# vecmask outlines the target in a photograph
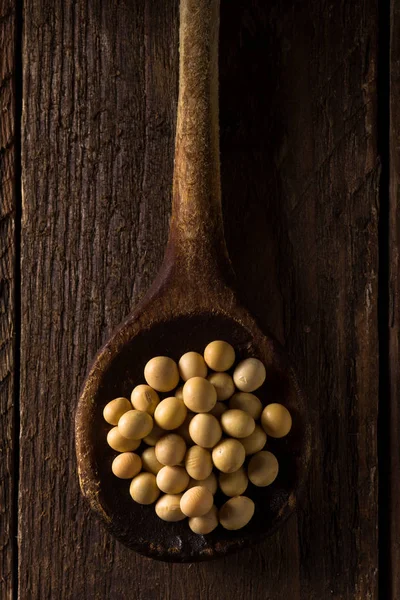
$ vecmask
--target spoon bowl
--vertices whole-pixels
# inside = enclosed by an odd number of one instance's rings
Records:
[[[99,353],[84,387],[77,414],[77,436],[79,473],[81,486],[92,507],[112,533],[123,543],[142,554],[166,561],[191,562],[213,558],[238,550],[273,533],[294,510],[299,487],[304,478],[309,456],[309,433],[304,418],[306,407],[295,374],[279,344],[261,332],[250,315],[238,305],[228,313],[218,308],[178,314],[175,309],[169,317],[163,312],[157,319],[158,303],[156,298],[150,303],[145,303],[117,332]],[[166,355],[178,360],[181,354],[190,350],[201,352],[212,339],[224,339],[235,347],[238,360],[251,356],[258,356],[266,366],[267,378],[262,387],[255,392],[264,404],[279,399],[293,414],[293,428],[289,436],[280,440],[269,438],[268,448],[277,455],[280,466],[279,478],[270,486],[261,489],[249,484],[246,494],[254,500],[256,508],[254,517],[246,527],[237,531],[228,531],[219,527],[207,536],[196,535],[189,528],[187,522],[165,523],[158,518],[152,506],[144,506],[134,503],[129,494],[129,481],[117,479],[111,472],[111,463],[116,454],[106,443],[106,434],[111,427],[103,420],[103,409],[109,400],[122,395],[129,398],[132,387],[143,380],[143,372],[146,362],[155,355]],[[216,505],[224,502],[222,495],[216,495]],[[161,298],[163,307],[165,298]]]
[[[169,240],[162,268],[147,295],[96,356],[83,387],[76,415],[76,447],[80,485],[92,508],[112,534],[126,545],[142,554],[165,561],[191,562],[218,557],[242,548],[274,532],[295,509],[298,492],[305,479],[311,450],[310,429],[306,419],[306,404],[295,373],[282,347],[268,334],[261,330],[252,316],[240,303],[234,290],[234,276],[227,252],[223,232],[220,189],[217,82],[218,78],[217,60],[219,8],[219,0],[181,0],[180,47],[180,78],[174,172],[172,213]],[[206,345],[217,338],[232,344],[236,352],[236,361],[252,356],[259,358],[266,366],[267,378],[262,387],[255,392],[263,403],[282,402],[293,415],[293,429],[285,439],[268,439],[268,448],[277,455],[280,467],[279,476],[273,484],[265,488],[258,488],[250,484],[245,493],[255,501],[255,515],[247,526],[237,531],[227,531],[220,526],[206,536],[193,534],[186,521],[174,523],[164,522],[157,517],[153,506],[142,506],[131,500],[128,481],[118,479],[112,474],[111,463],[116,454],[107,444],[106,437],[110,426],[103,420],[103,409],[111,399],[121,396],[129,397],[134,386],[144,382],[144,366],[151,357],[164,355],[177,360],[187,351],[203,352]],[[218,507],[225,501],[222,493],[218,491],[214,499]]]

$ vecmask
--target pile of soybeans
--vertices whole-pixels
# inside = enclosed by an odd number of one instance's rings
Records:
[[[235,350],[228,342],[216,340],[207,345],[203,356],[196,352],[186,352],[177,363],[167,356],[157,356],[148,361],[144,370],[145,384],[137,385],[132,391],[130,400],[120,397],[110,401],[104,408],[104,418],[113,428],[108,432],[107,441],[110,447],[119,453],[113,460],[112,471],[117,478],[130,479],[130,495],[135,502],[146,505],[155,504],[155,511],[159,518],[171,522],[181,521],[187,517],[190,529],[197,534],[208,534],[219,525],[229,530],[241,529],[252,519],[255,507],[253,500],[244,495],[250,481],[254,486],[264,487],[272,484],[278,475],[279,464],[274,454],[265,449],[267,437],[280,438],[288,434],[292,425],[291,414],[282,404],[274,403],[264,406],[254,392],[261,387],[266,378],[266,368],[258,358],[247,358],[235,365]],[[213,501],[218,488],[228,499],[218,510]],[[161,400],[159,393],[168,396]]]

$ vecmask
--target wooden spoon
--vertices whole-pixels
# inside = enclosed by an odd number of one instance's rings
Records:
[[[254,319],[240,303],[232,286],[234,278],[224,239],[221,206],[218,117],[218,52],[219,0],[181,0],[180,17],[180,77],[173,188],[173,201],[169,240],[162,268],[145,298],[98,353],[84,384],[76,415],[76,448],[81,488],[91,506],[114,536],[132,549],[157,559],[179,562],[205,560],[234,551],[272,533],[295,508],[297,493],[306,473],[310,452],[310,431],[307,423],[305,402],[293,370],[282,348],[272,337],[261,331]],[[185,351],[194,350],[202,353],[206,344],[215,339],[227,340],[236,348],[238,360],[252,355],[260,358],[267,367],[267,381],[257,393],[264,403],[280,400],[293,414],[294,429],[285,440],[269,440],[269,449],[276,453],[280,464],[280,474],[275,483],[266,488],[249,487],[246,493],[255,500],[256,511],[252,521],[241,531],[226,531],[220,526],[208,536],[195,535],[189,528],[187,522],[165,523],[156,516],[154,507],[135,504],[129,494],[129,481],[119,480],[111,473],[111,462],[115,454],[106,443],[107,426],[102,415],[104,405],[116,396],[129,396],[133,386],[144,382],[143,371],[145,363],[153,356],[166,355],[178,360]],[[217,503],[224,500],[216,496]]]

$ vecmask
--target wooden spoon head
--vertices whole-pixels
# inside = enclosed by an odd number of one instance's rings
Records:
[[[86,379],[76,413],[76,441],[79,477],[82,491],[105,526],[118,540],[141,554],[164,561],[187,562],[206,560],[228,554],[262,539],[276,530],[295,509],[298,494],[306,476],[311,449],[311,436],[304,396],[299,387],[296,376],[283,350],[275,340],[261,332],[251,315],[237,302],[234,295],[228,292],[216,297],[214,304],[208,297],[207,308],[197,298],[192,307],[188,301],[185,307],[160,293],[140,306],[99,352]],[[129,397],[134,386],[144,382],[143,370],[147,361],[154,356],[167,355],[177,360],[186,351],[193,350],[202,353],[206,344],[215,339],[227,340],[235,347],[238,360],[251,356],[257,357],[263,361],[267,370],[267,380],[256,393],[263,403],[282,402],[293,414],[293,429],[284,439],[268,439],[267,448],[277,455],[280,467],[279,476],[273,484],[265,488],[258,488],[250,484],[245,494],[255,500],[255,516],[246,527],[238,531],[228,531],[219,526],[212,533],[205,536],[194,534],[186,521],[168,524],[157,517],[153,506],[143,506],[134,502],[129,495],[129,480],[121,480],[112,475],[111,464],[116,454],[107,444],[106,437],[110,427],[103,419],[103,409],[111,399],[121,396]],[[215,500],[218,507],[227,499],[218,491]]]

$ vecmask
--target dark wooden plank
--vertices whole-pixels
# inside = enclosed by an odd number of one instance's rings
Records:
[[[399,271],[400,267],[399,256],[400,234],[399,202],[400,198],[400,109],[399,105],[400,91],[400,2],[392,0],[390,22],[391,26],[390,39],[390,127],[389,141],[390,161],[389,216],[389,353],[389,390],[390,406],[387,414],[389,418],[385,423],[390,429],[389,443],[386,447],[389,452],[388,459],[388,468],[389,500],[387,525],[389,530],[386,542],[389,546],[389,556],[390,570],[387,574],[390,580],[392,598],[400,598],[400,483],[399,479],[400,467],[400,409],[399,405],[400,383],[400,372],[399,368],[400,354],[400,288]],[[389,399],[383,397],[382,401],[386,403]]]
[[[13,592],[13,566],[14,544],[14,485],[13,475],[14,461],[14,412],[15,368],[14,356],[15,346],[15,262],[16,258],[15,235],[15,210],[16,206],[15,183],[16,172],[15,89],[15,63],[16,25],[15,4],[10,0],[0,1],[0,597],[11,600]]]
[[[256,548],[218,562],[199,565],[165,565],[135,555],[108,537],[93,519],[79,493],[74,453],[73,411],[86,368],[97,349],[145,291],[160,265],[168,227],[177,87],[178,2],[68,1],[56,5],[48,0],[24,0],[23,225],[22,269],[21,488],[20,597],[178,599],[219,598],[323,600],[328,598],[365,600],[377,597],[377,490],[376,423],[378,398],[377,303],[377,219],[378,177],[376,143],[376,88],[377,20],[375,0],[335,3],[329,8],[316,0],[275,2],[223,2],[221,21],[221,128],[222,182],[227,242],[240,283],[241,294],[250,308],[285,343],[293,355],[310,398],[310,417],[315,433],[315,447],[308,487],[298,512],[277,535]]]
[[[377,234],[378,172],[376,142],[376,91],[377,7],[375,2],[332,3],[329,8],[319,2],[276,2],[266,11],[262,5],[237,9],[236,24],[246,23],[246,29],[226,43],[230,53],[221,69],[222,168],[228,245],[242,288],[246,304],[277,334],[291,352],[307,387],[315,444],[307,494],[298,513],[297,530],[292,522],[289,540],[276,538],[265,545],[264,558],[286,543],[285,557],[298,553],[299,598],[339,598],[364,599],[377,597],[377,470],[376,425],[378,397],[377,283]],[[244,90],[234,94],[235,76]],[[274,567],[263,583],[268,590]],[[298,577],[292,563],[288,578]],[[253,597],[263,597],[260,586]],[[223,85],[230,75],[231,87]],[[274,597],[280,597],[278,583]],[[274,555],[271,564],[280,564]]]

